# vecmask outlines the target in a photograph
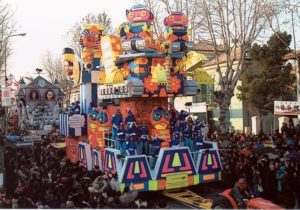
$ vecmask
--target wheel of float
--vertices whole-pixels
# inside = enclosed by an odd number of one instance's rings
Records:
[[[214,198],[213,199],[212,209],[233,209],[233,207],[227,198],[221,195],[219,195]]]

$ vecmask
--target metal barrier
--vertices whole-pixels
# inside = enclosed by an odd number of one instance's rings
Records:
[[[105,147],[108,148],[112,148],[116,149],[116,140],[108,138],[104,138],[105,143]]]

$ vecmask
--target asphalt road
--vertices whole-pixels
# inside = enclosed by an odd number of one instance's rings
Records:
[[[160,192],[145,192],[140,194],[141,198],[152,202],[152,203],[156,204],[162,201],[165,202],[170,209],[192,209],[196,207],[190,206],[190,205],[174,199],[163,196]],[[224,189],[221,184],[222,183],[216,182],[212,183],[208,183],[190,187],[186,189],[188,189],[204,198],[212,198],[217,194],[223,191]]]

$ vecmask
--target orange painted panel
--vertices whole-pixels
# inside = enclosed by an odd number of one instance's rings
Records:
[[[66,147],[66,158],[70,160],[71,162],[76,163],[78,160],[78,143],[87,138],[87,136],[81,136],[79,137],[65,137]]]
[[[142,182],[141,184],[134,184],[134,188],[137,190],[141,190],[145,188],[145,186]]]
[[[203,175],[203,179],[204,181],[211,180],[215,179],[215,174],[205,174],[207,175]]]

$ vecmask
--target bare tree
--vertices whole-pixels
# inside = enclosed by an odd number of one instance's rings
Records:
[[[162,6],[160,1],[154,0],[144,0],[144,2],[152,13],[153,13],[154,17],[154,33],[155,37],[158,37],[163,34],[163,16],[164,15],[161,15],[166,13],[166,9],[163,7]]]
[[[0,0],[0,66],[1,74],[4,70],[5,60],[6,59],[10,56],[12,52],[9,41],[11,41],[7,38],[16,32],[14,17],[14,12],[10,9],[9,5]]]
[[[80,55],[81,51],[81,47],[79,43],[79,41],[80,37],[85,25],[90,24],[94,24],[103,25],[104,29],[103,34],[110,34],[115,33],[115,32],[112,26],[111,18],[104,12],[95,15],[90,13],[81,19],[79,22],[75,23],[67,33],[67,36],[70,41],[69,40],[70,47],[74,49],[75,53],[75,54]]]
[[[196,21],[197,17],[197,11],[195,5],[196,4],[195,0],[144,0],[144,2],[150,10],[154,15],[154,20],[155,36],[158,37],[163,34],[164,29],[164,25],[163,22],[165,17],[172,12],[181,12],[185,13],[188,17],[190,21],[189,22],[189,27],[193,29],[191,37],[191,40],[194,40],[196,31],[197,31],[198,26],[195,24],[202,21]]]
[[[63,64],[60,55],[54,55],[52,52],[48,51],[47,51],[43,57],[42,63],[42,67],[43,69],[47,74],[47,75],[52,83],[56,82],[57,80],[60,84],[60,86],[64,91],[67,87],[67,79]]]
[[[196,0],[196,3],[199,16],[202,16],[199,30],[202,37],[212,43],[214,47],[214,53],[216,57],[216,71],[218,75],[218,85],[220,86],[220,90],[215,93],[215,100],[220,108],[220,128],[222,133],[228,132],[229,128],[229,109],[236,86],[242,74],[247,68],[247,63],[248,53],[252,43],[256,41],[261,32],[268,27],[268,19],[270,19],[274,16],[273,9],[274,5],[272,2],[257,0],[213,0],[209,1],[203,0]],[[224,53],[222,56],[218,56],[219,52],[218,48],[219,44],[223,47]],[[221,67],[225,60],[225,66]]]

